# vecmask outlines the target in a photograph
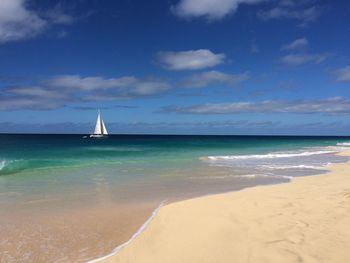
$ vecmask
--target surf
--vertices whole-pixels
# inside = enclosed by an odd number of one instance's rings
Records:
[[[214,156],[207,156],[206,159],[215,161],[216,160],[233,160],[238,159],[236,160],[242,159],[240,160],[249,159],[267,159],[282,158],[299,157],[316,155],[337,153],[335,152],[337,151],[304,151],[306,152],[290,153],[273,153],[261,154],[255,155],[257,154],[249,155],[234,155]]]

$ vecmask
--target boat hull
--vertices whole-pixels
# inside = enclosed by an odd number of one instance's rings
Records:
[[[90,138],[104,138],[108,137],[108,135],[100,134],[92,134],[91,133]]]

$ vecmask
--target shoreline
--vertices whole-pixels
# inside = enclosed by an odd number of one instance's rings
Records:
[[[118,252],[129,244],[142,233],[151,222],[157,214],[160,209],[164,206],[164,203],[168,200],[164,200],[152,211],[151,215],[141,226],[131,237],[130,239],[114,248],[111,253],[108,254],[99,258],[87,261],[87,263],[94,263],[104,261],[102,260],[107,259],[112,256],[118,253]]]
[[[89,263],[100,262],[130,262],[130,255],[132,258],[132,262],[162,262],[162,260],[166,259],[170,262],[177,261],[176,257],[172,258],[166,251],[160,252],[149,259],[146,255],[150,256],[147,252],[148,243],[155,238],[159,238],[159,228],[158,233],[153,229],[161,227],[159,222],[164,213],[169,212],[165,210],[183,209],[192,203],[203,203],[210,202],[211,199],[225,199],[225,197],[229,198],[236,195],[249,195],[249,192],[269,191],[270,189],[287,185],[295,185],[297,182],[302,181],[306,178],[310,179],[319,178],[330,177],[334,174],[337,174],[337,167],[348,166],[350,167],[350,162],[345,162],[347,163],[334,164],[329,167],[328,172],[317,176],[307,176],[294,178],[287,183],[267,185],[262,185],[246,188],[236,191],[232,191],[224,193],[210,194],[193,198],[183,200],[168,204],[163,206],[164,201],[155,209],[147,220],[129,240],[115,248],[111,253],[105,256],[89,261]],[[192,250],[193,254],[188,256],[189,261],[180,261],[183,262],[200,262],[193,259],[196,252]],[[186,213],[178,214],[177,212],[173,215],[180,216],[189,213],[193,213],[192,209],[187,209]],[[338,153],[339,155],[350,156],[350,152],[343,151]],[[173,246],[172,252],[180,249]],[[149,242],[145,243],[145,238]],[[342,263],[346,261],[338,261]],[[227,262],[224,259],[223,262]]]
[[[159,210],[165,206],[170,205],[174,203],[178,203],[191,200],[219,195],[223,195],[242,191],[251,188],[266,186],[276,185],[290,183],[293,181],[293,176],[282,176],[280,177],[289,180],[285,182],[272,183],[268,184],[261,184],[250,186],[236,190],[233,190],[216,193],[209,193],[193,197],[181,199],[176,199],[168,203],[167,204],[168,199],[163,200],[151,213],[147,219],[129,239],[123,243],[117,246],[109,253],[103,256],[89,260],[85,263],[90,263],[103,262],[114,256],[118,253],[125,247],[130,244],[133,240],[143,233],[144,229],[145,230],[158,214]],[[315,175],[309,175],[311,176],[315,176],[328,174],[329,172],[319,174]],[[322,170],[327,170],[323,169],[319,169]]]

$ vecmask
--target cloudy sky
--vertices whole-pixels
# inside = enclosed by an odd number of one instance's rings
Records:
[[[292,134],[343,135],[350,134],[350,1],[312,0],[156,0],[152,1],[122,0],[115,1],[81,0],[74,1],[52,0],[48,1],[30,0],[0,0],[0,132],[44,132],[89,133],[93,128],[98,107],[100,108],[111,133],[198,134]]]

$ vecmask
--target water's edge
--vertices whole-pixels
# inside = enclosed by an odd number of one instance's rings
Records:
[[[275,185],[279,184],[290,183],[294,181],[294,177],[288,177],[288,181],[282,182],[272,183],[264,185],[256,185],[245,187],[241,189],[223,192],[217,193],[210,193],[194,197],[177,200],[172,202],[166,203],[169,200],[163,200],[152,212],[150,216],[141,226],[131,237],[130,239],[113,249],[112,252],[104,256],[91,260],[90,260],[85,263],[94,263],[99,262],[117,254],[124,248],[128,245],[146,229],[156,216],[161,208],[166,205],[173,203],[180,202],[188,200],[219,195],[232,193],[242,191],[246,189],[258,187]],[[315,175],[307,175],[309,176],[313,176],[326,175],[330,173],[332,166],[339,164],[340,163],[334,163],[324,169],[326,172]],[[339,155],[342,153],[347,151],[345,150],[338,150],[335,154]],[[343,164],[350,163],[350,160],[346,160]]]
[[[152,212],[151,215],[141,226],[131,237],[130,239],[118,246],[114,249],[113,250],[111,253],[99,258],[88,261],[87,263],[94,263],[99,262],[107,258],[116,254],[125,247],[129,244],[146,229],[146,228],[155,217],[160,209],[162,208],[167,200],[163,200]]]

